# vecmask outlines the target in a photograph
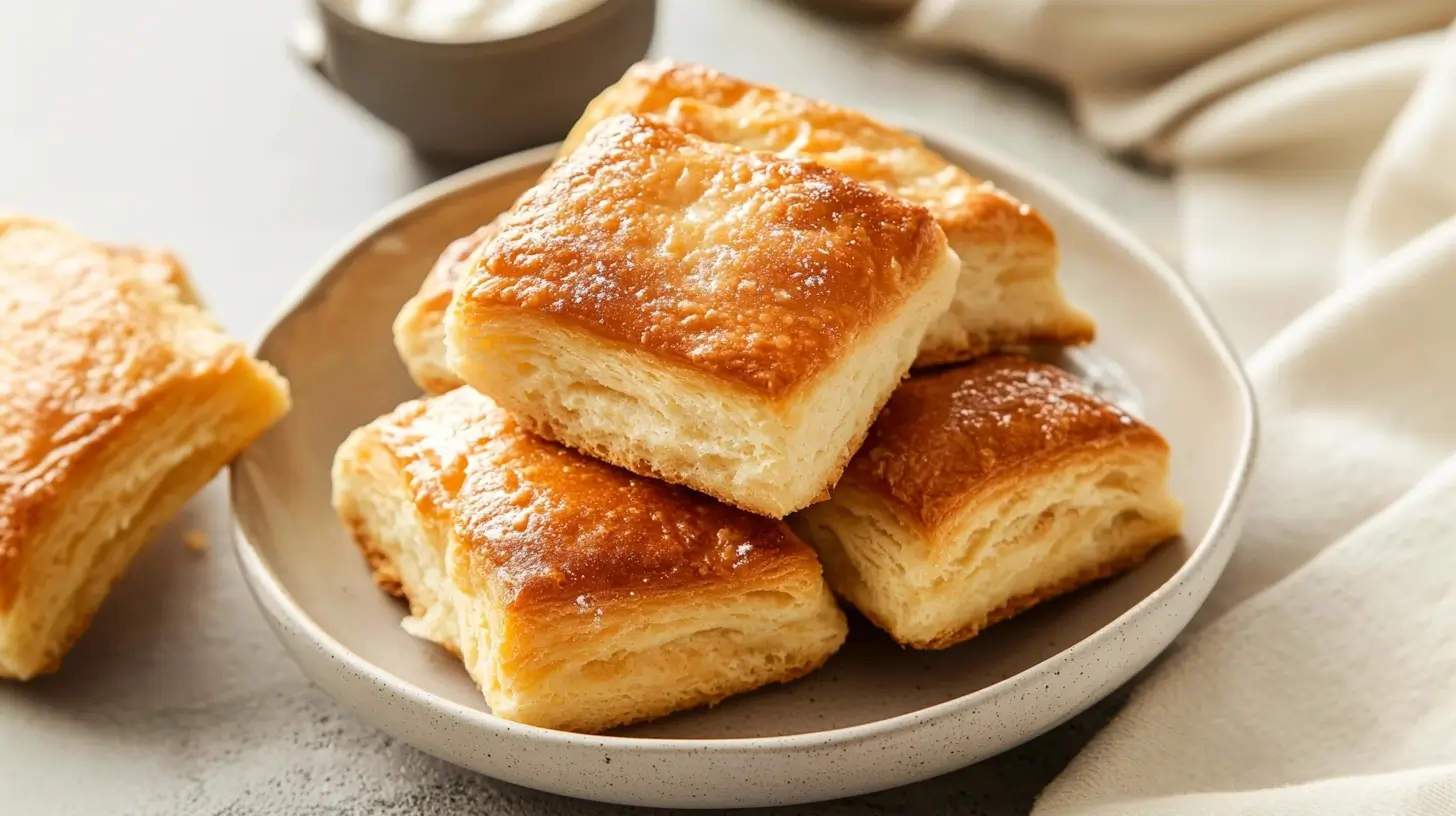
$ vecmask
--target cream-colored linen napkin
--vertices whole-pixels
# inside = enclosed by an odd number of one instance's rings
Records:
[[[1124,711],[1039,798],[1038,814],[1456,814],[1456,28],[1456,1],[1417,0],[921,0],[903,26],[906,37],[929,45],[967,50],[1062,83],[1087,134],[1108,147],[1172,165],[1180,198],[1184,269],[1247,357],[1261,406],[1262,443],[1244,539],[1190,635],[1141,683]]]

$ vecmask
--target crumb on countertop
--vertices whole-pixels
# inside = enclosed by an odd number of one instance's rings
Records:
[[[206,550],[209,543],[207,535],[201,531],[197,530],[190,530],[185,532],[182,537],[184,544],[191,550],[195,552],[202,552]]]

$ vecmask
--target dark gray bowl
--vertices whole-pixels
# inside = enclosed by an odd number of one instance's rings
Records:
[[[301,56],[342,92],[403,135],[422,153],[458,160],[478,161],[562,139],[590,100],[647,53],[655,26],[656,0],[606,0],[580,16],[532,33],[506,39],[453,41],[413,39],[362,25],[339,0],[315,0],[320,26],[311,34],[294,39]]]

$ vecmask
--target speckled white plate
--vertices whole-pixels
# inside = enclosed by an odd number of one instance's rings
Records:
[[[1070,718],[1132,677],[1170,643],[1204,600],[1234,546],[1239,503],[1256,438],[1252,397],[1234,357],[1209,318],[1172,271],[1099,212],[1046,181],[971,147],[936,138],[932,143],[975,175],[991,178],[1040,209],[1061,235],[1066,286],[1100,323],[1099,343],[1064,360],[1160,428],[1173,445],[1173,486],[1186,505],[1186,533],[1132,573],[1037,609],[946,652],[906,652],[857,619],[847,645],[820,671],[801,681],[604,736],[584,736],[521,725],[494,717],[456,659],[400,630],[404,607],[375,589],[361,558],[329,507],[331,454],[349,431],[417,395],[390,343],[390,321],[446,243],[494,217],[535,179],[554,150],[544,147],[477,167],[421,190],[363,227],[309,277],[261,344],[260,354],[292,380],[294,411],[238,460],[230,472],[239,559],[260,606],[282,641],[312,680],[378,727],[434,755],[510,782],[577,797],[654,806],[764,806],[835,798],[906,784],[969,764],[1018,744]]]

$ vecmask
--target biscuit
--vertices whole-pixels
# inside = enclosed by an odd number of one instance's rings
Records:
[[[457,653],[498,717],[561,730],[596,732],[702,705],[811,672],[838,649],[847,628],[814,555],[782,522],[745,513],[680,487],[634,475],[530,434],[487,398],[465,387],[442,396],[410,402],[352,434],[338,451],[333,470],[335,507],[365,553],[379,585],[407,598],[412,612],[405,629]]]
[[[450,365],[465,382],[492,397],[535,431],[629,470],[685,485],[753,512],[780,517],[825,496],[877,412],[909,367],[925,331],[949,303],[959,266],[929,212],[817,165],[707,142],[650,119],[625,116],[604,121],[578,150],[559,163],[503,217],[472,274],[457,289],[445,324]]]
[[[579,145],[589,130],[605,118],[626,113],[651,115],[708,140],[805,159],[831,167],[857,180],[926,207],[939,222],[962,265],[952,305],[930,327],[917,353],[916,367],[963,361],[993,351],[1043,345],[1075,345],[1090,342],[1096,333],[1091,317],[1067,301],[1058,278],[1059,255],[1055,233],[1036,211],[988,182],[974,178],[926,147],[920,138],[857,112],[688,64],[659,61],[638,64],[591,104],[564,144],[563,156]],[[483,231],[452,246],[395,323],[396,345],[414,377],[427,393],[444,393],[463,382],[445,365],[440,326],[451,295],[442,283],[453,279],[461,248],[481,239]]]
[[[1168,491],[1169,446],[1155,430],[1096,396],[1061,370],[1015,357],[990,357],[972,364],[910,379],[898,390],[876,422],[830,499],[791,517],[790,524],[819,551],[832,587],[900,643],[918,648],[942,648],[973,637],[985,627],[1036,604],[1137,564],[1158,544],[1178,534],[1182,509]]]
[[[288,409],[287,384],[268,366],[253,359],[188,300],[196,300],[181,264],[165,251],[97,245],[65,228],[32,218],[0,218],[0,527],[0,676],[23,679],[54,670],[88,625],[107,592],[150,536],[240,451]]]

